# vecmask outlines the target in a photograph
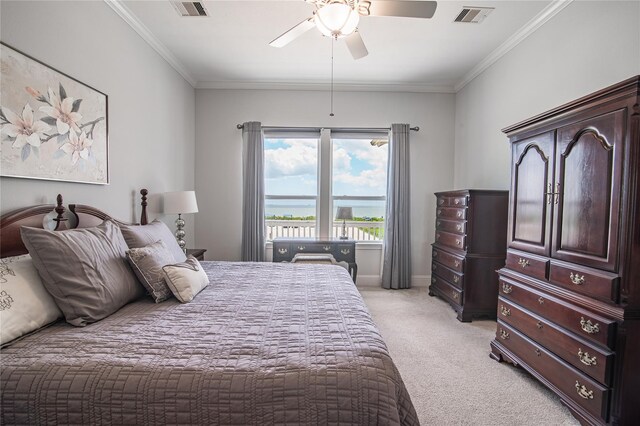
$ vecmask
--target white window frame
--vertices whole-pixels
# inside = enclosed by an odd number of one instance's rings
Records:
[[[297,130],[289,131],[284,129],[273,132],[265,132],[265,139],[289,139],[318,138],[318,147],[317,180],[318,184],[317,195],[265,195],[265,200],[314,200],[316,205],[316,236],[323,239],[332,238],[334,220],[333,213],[334,200],[351,200],[386,201],[387,196],[363,196],[333,195],[332,187],[333,175],[333,139],[343,138],[364,139],[385,138],[389,136],[378,131],[359,130],[355,131],[346,131],[327,129],[321,129],[318,137],[318,133],[313,131],[302,131]],[[364,241],[356,240],[358,244],[382,244],[382,241]]]

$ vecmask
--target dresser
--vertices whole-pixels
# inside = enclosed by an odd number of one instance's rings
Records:
[[[635,77],[502,130],[509,136],[512,148],[507,260],[500,272],[496,338],[491,342],[492,358],[521,366],[552,390],[583,424],[637,425],[640,421],[640,100],[640,77]]]
[[[355,284],[356,281],[358,268],[355,256],[356,241],[352,240],[332,239],[294,239],[276,238],[273,242],[273,262],[290,262],[296,254],[320,253],[331,254],[337,262],[346,262],[349,266],[348,270]]]
[[[435,242],[432,246],[432,271],[429,295],[433,296],[437,295],[447,301],[457,313],[458,320],[465,322],[471,321],[474,317],[484,317],[495,318],[498,287],[498,276],[496,271],[504,266],[506,246],[508,199],[508,191],[482,190],[468,190],[436,192],[436,217]]]

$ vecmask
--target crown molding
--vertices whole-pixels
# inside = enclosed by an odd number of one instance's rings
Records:
[[[471,70],[454,86],[455,92],[459,91],[469,83],[533,33],[544,24],[556,15],[574,0],[554,0],[537,15],[486,57]]]
[[[330,91],[330,83],[326,82],[307,82],[303,81],[297,82],[267,81],[228,81],[198,81],[195,87],[197,89],[230,89],[253,90],[286,90],[309,91]],[[415,83],[366,83],[346,82],[344,83],[334,83],[334,91],[343,92],[353,91],[384,92],[434,93],[455,93],[454,87],[444,85],[440,86]]]
[[[193,87],[196,87],[197,81],[164,44],[161,43],[153,34],[131,11],[121,0],[103,0],[108,5],[135,31],[141,36],[144,41],[148,44],[166,61]]]

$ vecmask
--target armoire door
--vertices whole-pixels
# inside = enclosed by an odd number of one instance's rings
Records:
[[[553,131],[514,142],[512,148],[512,178],[510,196],[509,228],[508,241],[509,247],[548,256],[550,247],[551,205],[553,188],[552,184],[555,135]]]
[[[615,272],[617,265],[618,222],[620,207],[620,202],[625,116],[624,110],[617,110],[558,129],[555,165],[555,179],[560,188],[559,195],[555,198],[552,245],[552,257]]]

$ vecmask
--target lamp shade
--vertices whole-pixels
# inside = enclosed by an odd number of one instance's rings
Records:
[[[198,208],[195,193],[195,191],[179,191],[175,192],[170,192],[164,193],[164,213],[171,214],[179,214],[198,213]]]
[[[352,207],[338,207],[337,210],[336,219],[343,220],[349,220],[353,219]]]

